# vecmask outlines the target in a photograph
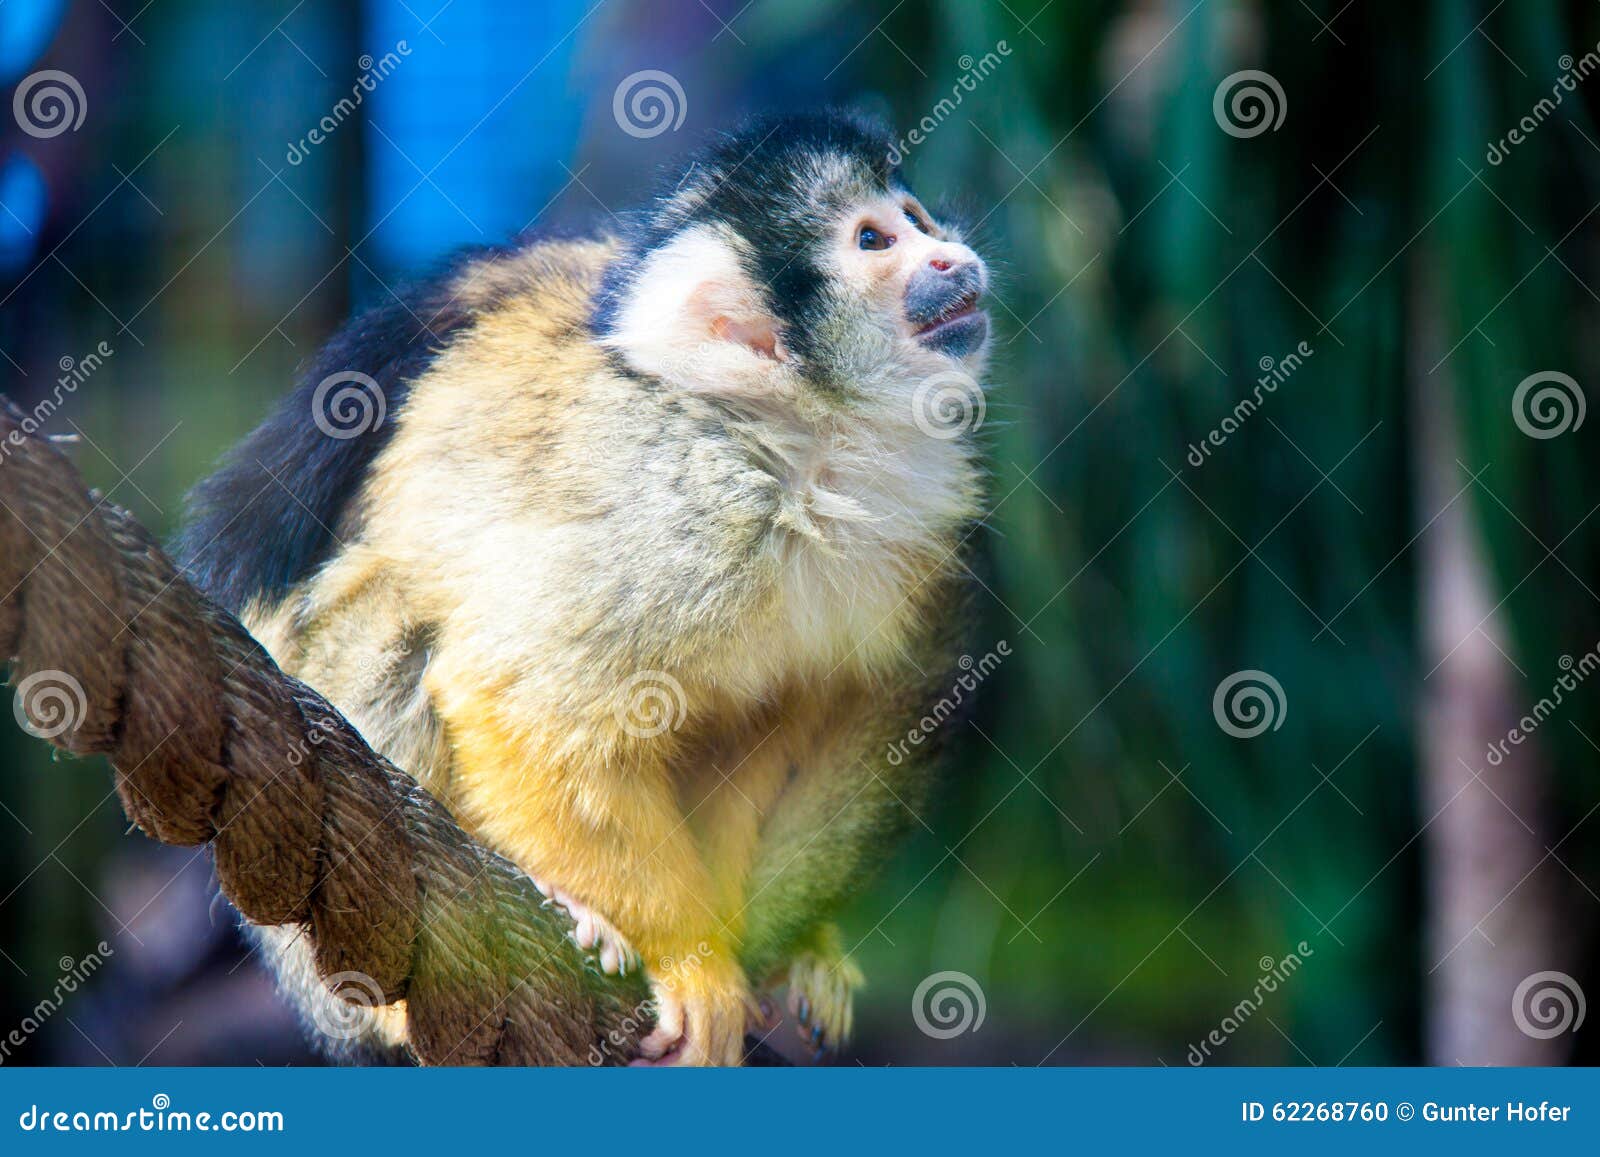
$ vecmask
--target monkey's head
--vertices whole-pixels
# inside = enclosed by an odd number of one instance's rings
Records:
[[[917,382],[956,369],[976,379],[982,373],[990,324],[979,303],[988,286],[987,267],[952,227],[938,221],[910,190],[890,161],[891,141],[880,130],[853,117],[821,114],[762,118],[710,144],[677,171],[625,240],[600,295],[594,323],[602,340],[633,368],[681,388],[751,400],[773,396],[834,407],[901,401]]]

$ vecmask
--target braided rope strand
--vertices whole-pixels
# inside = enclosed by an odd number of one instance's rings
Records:
[[[13,683],[54,677],[68,686],[67,725],[39,730],[54,745],[79,755],[104,754],[114,769],[116,789],[128,818],[153,839],[182,847],[211,842],[223,894],[253,923],[305,926],[323,979],[361,973],[386,1002],[405,999],[411,1050],[422,1064],[581,1064],[626,1062],[649,1025],[642,978],[605,976],[572,943],[570,923],[515,866],[476,842],[417,783],[376,753],[321,695],[284,674],[235,618],[203,598],[130,515],[88,492],[70,461],[27,428],[25,415],[0,398],[0,659],[10,655]]]

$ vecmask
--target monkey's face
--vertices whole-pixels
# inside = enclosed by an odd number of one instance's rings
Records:
[[[839,218],[828,240],[829,264],[835,269],[843,299],[841,313],[858,315],[864,324],[876,326],[890,341],[889,358],[913,373],[930,373],[949,368],[951,360],[978,369],[989,339],[989,316],[979,307],[990,280],[985,262],[950,229],[942,224],[908,191],[894,190],[857,203]]]
[[[988,347],[989,319],[979,306],[989,283],[987,267],[953,228],[940,222],[907,190],[887,159],[888,141],[857,123],[828,116],[765,120],[708,148],[679,175],[618,262],[603,292],[596,325],[602,341],[634,367],[680,388],[752,401],[776,399],[833,410],[878,406],[882,412],[905,412],[904,396],[920,382],[954,369],[978,379]]]

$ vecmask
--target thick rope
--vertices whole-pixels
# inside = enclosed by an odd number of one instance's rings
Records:
[[[25,431],[24,416],[0,395],[0,658],[8,657],[27,729],[78,755],[108,755],[124,811],[146,834],[167,844],[212,844],[221,890],[252,923],[303,926],[312,938],[318,970],[356,1004],[405,999],[412,1051],[423,1064],[582,1064],[627,1061],[648,1024],[642,979],[605,977],[570,939],[571,925],[512,864],[473,841],[417,783],[371,750],[352,726],[314,690],[283,674],[239,622],[198,594],[129,514],[88,493],[73,465],[45,441]]]

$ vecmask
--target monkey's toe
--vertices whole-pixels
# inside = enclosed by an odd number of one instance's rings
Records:
[[[864,975],[848,956],[833,952],[808,952],[796,958],[791,964],[787,979],[787,1007],[800,1037],[818,1061],[829,1051],[837,1050],[848,1040],[853,1028],[853,1000],[855,991],[864,984]]]
[[[625,974],[640,968],[640,956],[627,939],[611,922],[564,890],[535,877],[534,882],[539,891],[552,902],[565,909],[575,922],[573,937],[578,946],[585,951],[596,951],[602,970],[607,974]]]

